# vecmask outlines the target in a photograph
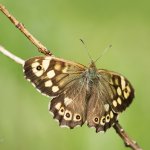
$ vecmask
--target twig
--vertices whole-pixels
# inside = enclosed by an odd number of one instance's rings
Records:
[[[11,15],[7,9],[1,4],[0,5],[0,9],[8,18],[15,26],[16,27],[28,38],[30,42],[31,42],[37,47],[39,51],[45,55],[52,55],[52,53],[48,50],[47,49],[47,48],[38,41],[29,31],[25,28],[23,24],[18,21],[15,17]]]
[[[0,52],[1,52],[5,55],[13,60],[19,64],[24,65],[24,62],[26,62],[22,59],[18,57],[11,53],[7,50],[1,46],[0,47]]]
[[[124,142],[126,147],[129,147],[134,150],[142,150],[142,148],[140,148],[140,147],[137,143],[136,141],[132,140],[124,130],[119,123],[118,121],[114,126],[113,126],[119,136],[121,137]]]

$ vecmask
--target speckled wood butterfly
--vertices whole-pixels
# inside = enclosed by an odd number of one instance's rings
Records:
[[[131,103],[134,97],[134,90],[132,86],[128,80],[123,76],[117,73],[103,69],[97,69],[93,60],[90,65],[87,67],[83,65],[62,59],[51,56],[41,56],[32,58],[26,61],[24,65],[24,72],[26,79],[30,81],[37,90],[44,94],[48,96],[53,97],[49,106],[49,111],[53,113],[55,119],[59,121],[60,126],[66,126],[72,128],[78,125],[82,126],[86,122],[89,127],[95,127],[97,132],[101,131],[105,131],[116,123],[118,114],[126,109]]]

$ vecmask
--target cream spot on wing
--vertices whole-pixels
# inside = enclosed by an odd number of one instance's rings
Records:
[[[94,117],[93,120],[94,123],[99,124],[99,118],[98,117]]]
[[[124,90],[124,96],[126,100],[129,96],[129,92],[125,92]]]
[[[105,116],[102,116],[101,121],[100,119],[100,123],[103,127],[105,124]]]
[[[110,122],[110,115],[108,113],[106,116],[106,122]]]
[[[45,87],[51,87],[53,85],[51,80],[49,80],[45,82]]]
[[[114,116],[112,111],[110,111],[110,118],[114,118],[112,117]]]
[[[61,69],[61,64],[60,63],[56,63],[54,67],[55,70],[60,71]]]
[[[130,87],[128,86],[126,87],[128,92],[130,93],[131,91]]]
[[[60,102],[56,104],[55,107],[58,111],[59,110],[61,106],[61,103]]]
[[[117,101],[120,106],[122,103],[122,101],[120,97],[119,98],[118,96]]]
[[[39,71],[35,68],[32,69],[32,70],[34,74],[38,77],[40,77],[43,73],[45,71],[41,70]]]
[[[125,88],[126,83],[124,77],[121,76],[121,85],[123,91]]]
[[[31,67],[32,65],[32,68],[34,68],[40,65],[40,63],[39,62],[36,62],[32,63]]]
[[[59,90],[58,86],[53,86],[52,88],[52,92],[54,92],[54,93],[58,91]]]
[[[55,75],[55,74],[54,70],[50,70],[47,74],[48,78],[50,78],[50,79],[54,77]]]
[[[40,77],[43,73],[45,71],[43,71],[41,66],[40,65],[40,63],[36,62],[31,65],[32,66],[32,70],[34,74],[38,77]],[[37,68],[38,67],[41,67],[39,71]]]
[[[68,67],[65,67],[62,71],[63,73],[67,73]]]
[[[113,104],[115,108],[117,105],[117,101],[115,100],[113,100]]]
[[[58,114],[59,112],[59,115],[63,116],[65,112],[65,111],[64,107],[62,107],[60,108]]]
[[[104,106],[106,111],[110,110],[109,109],[109,104],[105,104]]]
[[[115,78],[115,84],[118,85],[119,85],[119,83],[118,78]]]
[[[50,60],[46,59],[42,61],[42,67],[45,69],[43,70],[47,70],[50,64]]]
[[[129,86],[125,86],[127,87],[125,88],[123,93],[124,93],[125,100],[126,99],[129,97],[131,90]]]
[[[122,94],[121,88],[119,87],[118,86],[117,91],[118,95],[121,96]]]
[[[64,97],[64,102],[65,106],[69,105],[73,100],[71,98],[67,97],[65,99]]]

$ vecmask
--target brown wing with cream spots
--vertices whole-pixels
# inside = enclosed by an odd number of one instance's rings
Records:
[[[108,101],[112,108],[114,112],[118,113],[124,111],[131,103],[134,97],[134,90],[130,82],[123,76],[117,73],[106,70],[98,70],[99,73],[100,83],[102,79],[105,80],[104,84],[103,84],[105,89],[106,89],[110,96],[110,100],[108,100]]]
[[[73,128],[78,125],[82,125],[86,120],[89,127],[95,127],[97,132],[101,131],[105,131],[114,124],[117,120],[117,115],[128,107],[131,103],[134,97],[134,90],[131,84],[126,78],[119,74],[106,70],[98,70],[91,65],[87,68],[80,64],[49,56],[40,57],[35,57],[25,61],[24,69],[24,73],[27,80],[28,80],[42,93],[49,96],[54,96],[49,106],[49,110],[54,114],[54,118],[58,120],[61,126],[67,126]]]
[[[94,127],[96,128],[96,132],[103,131],[105,131],[113,125],[117,120],[117,116],[118,114],[113,111],[111,106],[108,102],[109,96],[109,94],[105,88],[103,84],[104,83],[97,82],[97,79],[95,83],[93,80],[93,86],[91,88],[91,95],[88,101],[87,110],[87,125],[90,127]]]
[[[72,81],[70,85],[68,85],[68,89],[67,87],[64,92],[57,97],[53,98],[49,105],[49,111],[52,112],[54,119],[56,119],[59,121],[59,125],[65,127],[63,126],[68,127],[72,129],[78,125],[82,126],[84,123],[86,119],[86,110],[87,106],[86,101],[86,88],[84,83],[82,80],[84,79],[80,79],[77,81],[73,82]]]
[[[24,69],[25,78],[30,81],[33,85],[33,86],[37,88],[37,90],[46,95],[51,96],[57,96],[61,93],[63,92],[64,87],[66,87],[71,82],[80,78],[80,74],[84,71],[86,67],[82,65],[72,62],[50,56],[43,56],[39,57],[35,57],[30,59],[25,62]]]

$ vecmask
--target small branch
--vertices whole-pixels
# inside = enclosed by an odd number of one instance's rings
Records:
[[[137,143],[137,142],[131,139],[124,130],[119,123],[118,121],[114,126],[113,126],[119,136],[121,137],[125,144],[125,146],[129,147],[134,150],[142,150],[142,148],[140,148],[140,147]]]
[[[26,62],[22,59],[18,57],[11,53],[7,50],[1,46],[0,47],[0,52],[1,52],[5,55],[19,64],[24,65],[24,62]]]
[[[26,36],[29,40],[30,41],[37,47],[39,51],[45,55],[52,55],[52,53],[48,50],[47,49],[47,48],[38,41],[29,31],[25,28],[23,24],[18,21],[15,17],[11,15],[7,9],[1,4],[0,5],[0,9],[8,18],[15,26],[16,27]]]

